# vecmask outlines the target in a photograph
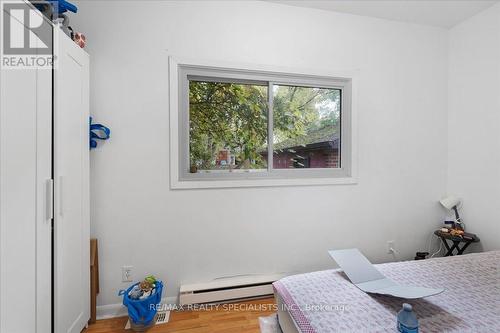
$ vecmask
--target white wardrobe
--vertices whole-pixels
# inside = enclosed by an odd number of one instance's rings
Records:
[[[59,29],[45,19],[43,25],[53,30],[54,41],[53,52],[56,57],[53,69],[1,69],[0,80],[0,333],[54,333],[79,332],[87,325],[89,317],[89,100],[89,56]],[[30,3],[19,1],[31,9]]]

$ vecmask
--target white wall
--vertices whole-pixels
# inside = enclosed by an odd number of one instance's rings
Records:
[[[150,272],[166,281],[168,297],[177,295],[179,283],[198,282],[235,274],[305,271],[329,268],[335,266],[326,251],[333,248],[358,247],[375,262],[394,260],[386,251],[386,240],[395,240],[401,258],[410,259],[417,250],[423,250],[431,230],[440,224],[444,213],[436,201],[446,191],[447,83],[447,32],[441,29],[254,1],[189,2],[159,1],[88,1],[79,4],[79,14],[72,19],[72,25],[88,37],[88,51],[91,55],[91,112],[97,121],[110,125],[113,137],[91,153],[92,233],[100,242],[101,304],[120,303],[116,292],[127,285],[121,283],[121,265],[134,265],[136,279]],[[359,185],[169,191],[169,143],[167,58],[169,54],[222,61],[316,69],[359,69]]]
[[[469,231],[477,233],[481,240],[478,249],[492,250],[500,248],[500,226],[499,222],[500,192],[500,3],[473,17],[450,30],[449,45],[449,135],[448,180],[448,192],[464,198],[461,215]]]

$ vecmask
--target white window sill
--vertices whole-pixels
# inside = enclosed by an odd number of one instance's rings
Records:
[[[174,180],[171,184],[171,189],[196,189],[219,188],[237,188],[260,187],[270,187],[293,186],[306,186],[329,185],[350,185],[357,184],[357,178],[353,177],[341,177],[337,178],[307,178],[285,179],[250,179],[228,180]]]

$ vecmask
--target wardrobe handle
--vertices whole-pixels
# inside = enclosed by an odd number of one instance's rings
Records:
[[[48,179],[46,183],[46,220],[50,220],[53,219],[53,197],[54,193],[53,188],[54,184],[53,179]]]
[[[58,187],[58,192],[59,192],[57,196],[58,198],[58,208],[59,214],[62,218],[64,210],[63,207],[64,200],[63,199],[64,194],[63,187],[64,189],[63,182],[63,176],[59,176]]]

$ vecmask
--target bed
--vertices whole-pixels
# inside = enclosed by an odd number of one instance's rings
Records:
[[[350,282],[341,270],[329,270],[290,276],[277,281],[273,285],[278,308],[278,320],[284,333],[368,332],[395,332],[396,316],[404,301],[410,303],[418,316],[420,332],[500,332],[500,251],[488,252],[415,261],[398,262],[375,265],[386,277],[402,284],[440,288],[446,288],[445,292],[422,299],[406,300],[383,295],[367,294],[360,290]]]

